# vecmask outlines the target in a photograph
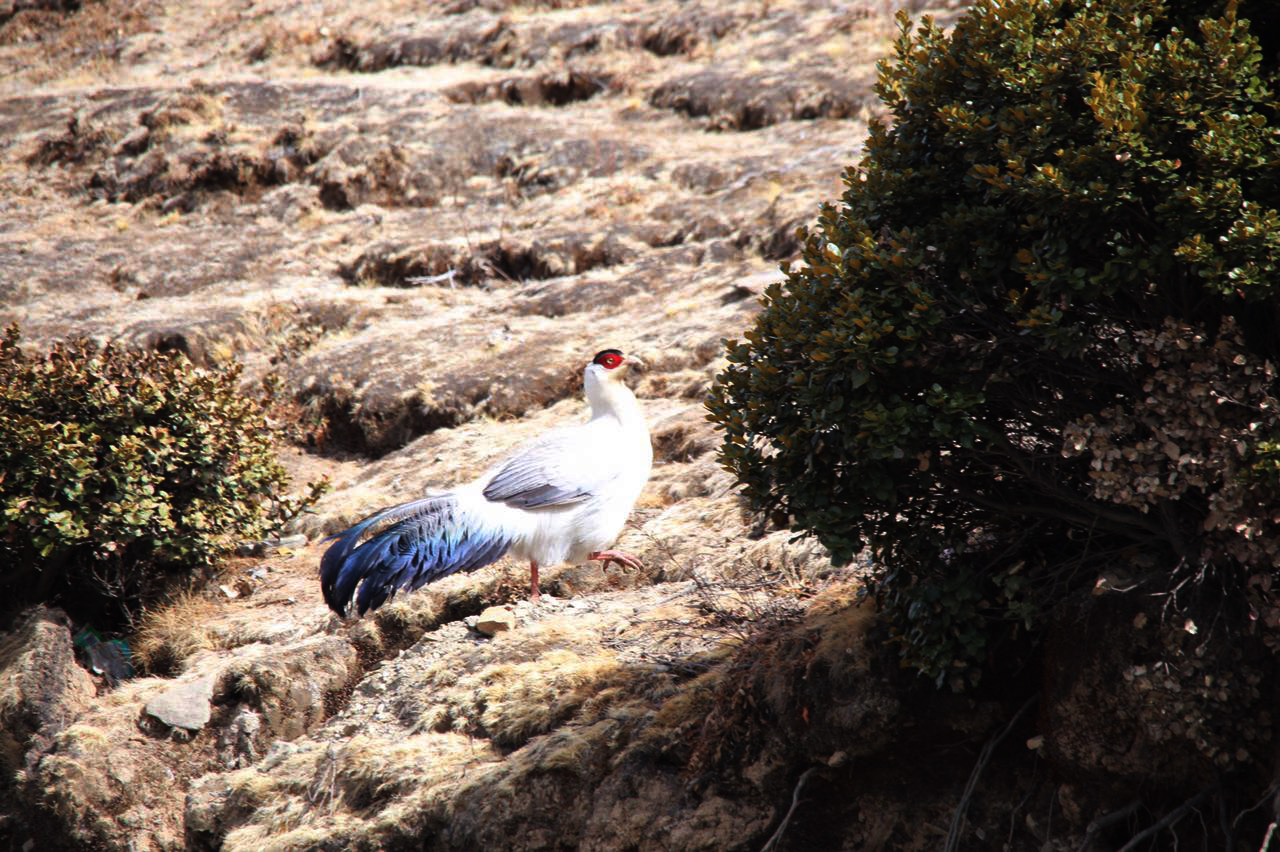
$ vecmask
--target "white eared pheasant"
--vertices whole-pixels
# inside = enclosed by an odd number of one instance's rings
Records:
[[[606,549],[615,541],[649,475],[652,457],[650,437],[638,403],[621,379],[629,367],[642,362],[613,348],[598,352],[584,371],[584,388],[592,413],[587,423],[551,430],[475,480],[445,493],[436,494],[381,510],[330,539],[334,542],[322,557],[320,569],[323,597],[331,609],[344,616],[354,596],[359,614],[380,606],[398,590],[412,590],[456,572],[477,570],[508,553],[531,562],[531,600],[539,600],[538,566],[597,559],[637,568],[637,559],[625,553]]]

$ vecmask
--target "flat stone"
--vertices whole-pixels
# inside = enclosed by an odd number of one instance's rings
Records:
[[[511,608],[504,606],[493,606],[484,610],[476,620],[475,629],[485,635],[492,636],[499,632],[507,631],[514,628],[516,621],[515,615]]]
[[[211,698],[220,672],[215,672],[191,681],[179,683],[147,702],[145,711],[171,727],[197,731],[210,721],[211,713]]]

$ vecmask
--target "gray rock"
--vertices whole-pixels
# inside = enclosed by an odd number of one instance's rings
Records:
[[[172,727],[195,731],[199,730],[207,724],[211,716],[211,701],[214,689],[221,672],[217,671],[186,682],[179,683],[147,702],[145,708],[147,713]]]
[[[41,606],[28,612],[11,633],[0,638],[0,768],[8,773],[22,765],[24,756],[34,738],[49,739],[69,724],[94,698],[96,691],[93,679],[76,661],[67,617],[62,611]]]
[[[484,610],[477,619],[474,626],[477,631],[489,636],[513,629],[516,623],[515,613],[508,607],[502,606],[492,606]]]

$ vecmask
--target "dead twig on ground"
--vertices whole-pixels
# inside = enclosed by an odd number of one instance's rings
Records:
[[[1119,852],[1130,852],[1138,848],[1144,842],[1163,829],[1172,827],[1188,813],[1198,807],[1209,795],[1217,790],[1216,785],[1203,790],[1166,815],[1154,824],[1133,837],[1121,848]]]
[[[799,803],[800,794],[809,777],[821,767],[814,766],[802,773],[794,789],[790,807],[783,819],[774,833],[762,848],[761,852],[770,852],[777,847]]]
[[[1094,819],[1089,823],[1084,840],[1079,848],[1079,852],[1084,852],[1102,830],[1130,816],[1142,806],[1142,800],[1135,799],[1127,805],[1115,811],[1105,814]]]
[[[953,817],[944,851],[953,852],[958,848],[961,828],[964,822],[966,812],[980,777],[996,748],[1011,731],[1036,701],[1037,696],[1032,696],[1023,705],[1003,729],[985,744],[969,779]]]

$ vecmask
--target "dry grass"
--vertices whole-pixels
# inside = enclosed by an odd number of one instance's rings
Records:
[[[322,781],[328,776],[332,776],[332,787],[328,790],[319,790],[320,794],[339,793],[349,807],[364,809],[375,803],[383,803],[414,789],[431,786],[455,778],[463,768],[476,762],[478,757],[495,757],[491,750],[461,735],[435,733],[411,736],[390,746],[357,736],[341,747],[332,750],[332,757],[324,758],[333,764],[332,772],[320,766],[316,777]]]
[[[0,44],[10,46],[6,67],[0,66],[0,78],[8,78],[12,83],[74,85],[86,82],[99,82],[113,75],[118,68],[126,37],[151,29],[151,20],[157,13],[159,5],[149,2],[132,2],[126,0],[85,3],[78,11],[64,14],[30,13],[17,15],[0,29]]]
[[[197,652],[218,647],[214,635],[207,626],[223,608],[215,601],[200,594],[185,592],[175,596],[166,603],[144,612],[130,644],[134,663],[142,672],[159,675],[171,675],[180,672],[184,662]]]
[[[530,583],[530,570],[528,566],[507,559],[502,561],[495,570],[496,578],[492,593],[493,601],[498,605],[517,602],[529,598],[531,590]]]
[[[297,751],[276,762],[270,775],[254,769],[242,770],[232,777],[229,792],[241,802],[258,810],[254,822],[228,833],[223,848],[231,852],[236,850],[316,848],[322,839],[329,845],[361,837],[371,841],[384,829],[444,807],[448,792],[469,775],[468,771],[497,760],[497,754],[486,745],[461,735],[429,733],[409,736],[391,744],[359,734],[340,744],[302,743]]]
[[[862,595],[863,586],[854,584],[838,584],[824,590],[815,597],[809,608],[805,621],[806,627],[818,633],[820,638],[814,652],[814,659],[827,665],[832,674],[847,681],[854,673],[863,671],[870,663],[871,649],[866,640],[866,634],[875,624],[876,615],[874,602]]]
[[[444,699],[426,706],[417,726],[418,730],[453,731],[482,735],[501,747],[518,748],[533,737],[548,732],[570,721],[597,720],[614,704],[627,698],[637,673],[621,665],[611,653],[582,655],[568,649],[552,650],[526,662],[493,664],[460,676],[453,667],[441,664],[427,674],[428,690]]]
[[[690,685],[657,714],[665,729],[684,732],[692,741],[691,766],[723,765],[749,759],[750,753],[775,734],[779,725],[803,718],[808,725],[809,706],[828,684],[850,684],[866,674],[872,654],[864,637],[875,621],[874,605],[862,596],[863,585],[852,570],[816,579],[788,570],[775,571],[757,564],[744,566],[735,578],[713,582],[698,578],[697,593],[702,608],[718,630],[738,640],[725,648],[728,657]],[[650,738],[663,732],[656,727]]]
[[[555,772],[564,796],[585,795],[622,762],[631,760],[697,768],[714,755],[736,760],[780,735],[771,720],[800,713],[806,677],[827,680],[865,660],[861,645],[872,613],[858,605],[856,585],[833,583],[797,598],[790,583],[782,583],[786,614],[780,621],[767,614],[758,631],[750,630],[750,617],[770,606],[738,579],[718,590],[711,599],[718,612],[739,622],[749,638],[744,641],[712,626],[716,617],[696,591],[691,606],[674,599],[653,599],[641,614],[609,613],[588,608],[532,622],[492,640],[453,647],[424,668],[409,659],[385,676],[401,691],[373,716],[357,714],[361,726],[353,735],[340,714],[321,737],[300,740],[254,767],[231,774],[228,793],[252,819],[231,831],[223,842],[226,850],[315,848],[319,843],[377,848],[389,838],[427,835],[462,813],[484,820],[520,803],[533,782]],[[378,635],[389,629],[399,640],[441,613],[463,586],[405,597],[369,620],[368,645],[389,644]],[[669,648],[671,665],[649,657],[649,650]],[[724,637],[717,647],[706,648],[708,630]],[[804,585],[804,572],[782,572],[798,585]],[[696,658],[702,673],[675,665]],[[759,579],[759,565],[737,569]],[[501,582],[482,583],[490,594]],[[437,655],[443,645],[422,652]]]
[[[627,684],[632,674],[618,665],[611,655],[582,656],[572,651],[565,650],[550,653],[528,663],[493,666],[477,674],[479,702],[477,708],[466,708],[471,712],[483,708],[476,721],[488,731],[492,740],[499,745],[519,746],[535,735],[548,732],[584,710],[597,717],[620,694],[616,688]]]

